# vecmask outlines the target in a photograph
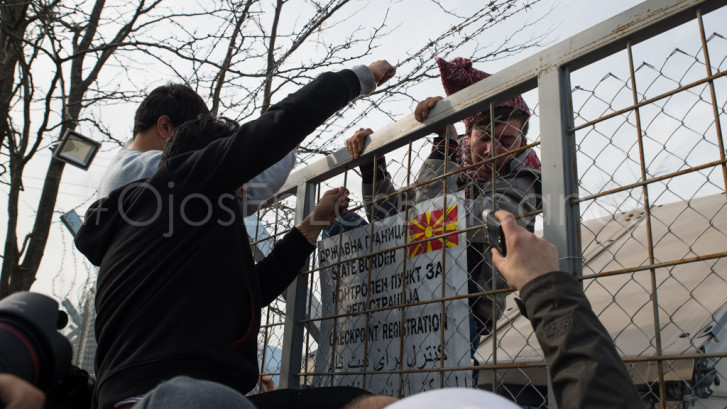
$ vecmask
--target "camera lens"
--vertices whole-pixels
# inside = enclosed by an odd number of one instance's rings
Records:
[[[11,319],[4,319],[0,318],[0,345],[2,345],[2,353],[0,353],[0,372],[5,373],[11,373],[35,385],[39,385],[40,377],[40,368],[39,357],[41,349],[32,335],[25,329],[21,323]]]
[[[13,294],[0,301],[0,372],[13,374],[33,384],[42,389],[47,390],[55,385],[60,377],[66,373],[70,367],[71,353],[71,346],[68,340],[57,332],[56,325],[61,322],[57,303],[52,299],[41,294],[24,292]]]

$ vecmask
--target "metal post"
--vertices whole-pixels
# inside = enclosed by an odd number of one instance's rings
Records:
[[[306,278],[298,276],[291,284],[286,291],[286,313],[283,338],[283,353],[281,365],[280,382],[280,388],[296,389],[300,388],[300,376],[304,336],[304,326],[301,322],[305,317],[307,282]],[[311,183],[298,185],[295,221],[297,226],[312,210],[315,203],[315,184]],[[308,261],[302,269],[308,270]]]
[[[576,148],[573,134],[569,130],[572,126],[572,119],[570,97],[569,73],[562,69],[553,68],[540,73],[538,80],[542,167],[542,183],[544,226],[544,237],[559,248],[560,270],[581,276],[582,268],[580,255],[579,210],[578,202],[571,202],[570,198],[577,196]],[[548,407],[557,408],[553,394],[550,372],[548,370]]]
[[[576,150],[574,136],[570,131],[572,120],[570,104],[569,73],[563,69],[554,69],[542,72],[538,79],[542,165],[542,173],[544,228],[544,237],[558,248],[561,270],[580,276],[582,275],[582,266],[580,249],[579,206],[577,202],[570,199],[578,196],[578,185],[576,167]]]

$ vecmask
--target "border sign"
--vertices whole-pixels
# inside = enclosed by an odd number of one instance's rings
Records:
[[[433,240],[426,239],[466,228],[466,216],[461,195],[448,195],[445,210],[442,197],[422,202],[411,209],[409,220],[403,220],[403,213],[375,222],[373,229],[369,224],[318,242],[321,271],[321,295],[324,318],[321,323],[321,341],[316,360],[316,373],[326,374],[314,376],[314,386],[348,385],[362,387],[373,393],[397,396],[400,388],[404,396],[441,387],[467,387],[471,385],[471,371],[451,369],[470,365],[469,310],[467,299],[428,302],[467,293],[466,234],[460,233]],[[410,245],[404,247],[408,236]]]

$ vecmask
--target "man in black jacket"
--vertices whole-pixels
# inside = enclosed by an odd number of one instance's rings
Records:
[[[559,409],[582,408],[644,408],[639,395],[607,331],[593,311],[578,281],[570,274],[559,271],[558,253],[555,246],[518,225],[513,215],[505,211],[497,211],[496,216],[501,223],[506,240],[507,258],[496,249],[492,249],[494,264],[512,286],[520,292],[520,298],[517,302],[522,314],[530,320],[547,362],[557,405]]]
[[[378,61],[367,67],[361,66],[335,73],[325,73],[272,107],[258,119],[242,125],[232,136],[223,137],[225,124],[210,119],[180,125],[165,150],[159,170],[149,179],[116,190],[90,207],[84,224],[75,238],[77,248],[94,264],[100,266],[98,282],[96,332],[98,347],[96,359],[97,388],[95,397],[99,408],[129,407],[162,381],[181,375],[216,382],[245,393],[254,387],[258,374],[256,338],[260,324],[260,309],[276,298],[292,282],[314,248],[315,239],[322,228],[333,219],[333,208],[347,196],[345,189],[336,189],[323,196],[324,214],[315,213],[280,240],[267,258],[254,265],[240,209],[233,192],[251,178],[278,161],[329,117],[361,94],[366,94],[393,76],[394,68],[385,61]],[[185,132],[204,136],[203,149],[175,149],[174,139]]]

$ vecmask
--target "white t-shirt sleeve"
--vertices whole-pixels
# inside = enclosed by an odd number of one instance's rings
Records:
[[[296,156],[296,150],[291,150],[285,157],[253,178],[248,183],[249,191],[244,201],[244,211],[245,215],[250,215],[256,212],[262,204],[275,195],[284,184],[293,168],[295,164]]]
[[[152,150],[144,152],[133,150],[122,150],[113,159],[101,179],[97,192],[98,198],[106,197],[112,191],[135,181],[149,178],[155,174],[158,168],[162,153],[162,150]]]

